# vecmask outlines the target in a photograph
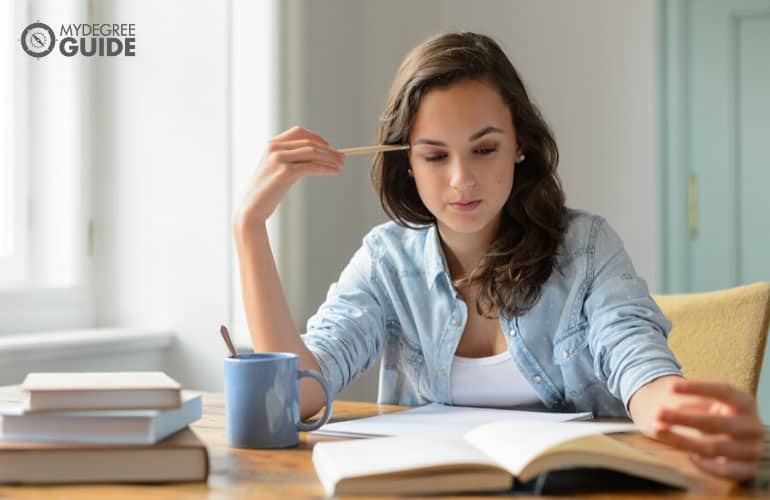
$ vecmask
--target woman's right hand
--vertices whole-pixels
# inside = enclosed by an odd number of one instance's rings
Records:
[[[305,176],[338,175],[343,165],[345,156],[334,149],[321,137],[303,128],[295,126],[269,140],[254,176],[247,186],[240,202],[233,215],[233,223],[238,227],[250,226],[254,224],[264,224],[288,190],[296,181]]]

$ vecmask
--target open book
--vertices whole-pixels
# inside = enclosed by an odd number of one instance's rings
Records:
[[[317,473],[327,495],[360,494],[430,494],[504,490],[512,488],[514,480],[526,482],[544,472],[572,468],[601,468],[613,470],[683,488],[689,487],[686,477],[655,457],[602,434],[634,430],[633,424],[625,424],[504,420],[480,426],[461,436],[415,435],[317,443],[313,451],[313,461]]]

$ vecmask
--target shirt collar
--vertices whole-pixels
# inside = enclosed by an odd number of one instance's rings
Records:
[[[435,281],[440,274],[445,274],[450,282],[448,268],[436,224],[434,222],[427,230],[424,248],[424,266],[426,282],[429,289],[431,289]]]

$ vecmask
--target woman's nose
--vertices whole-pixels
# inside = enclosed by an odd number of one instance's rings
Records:
[[[457,161],[451,166],[450,181],[451,187],[462,191],[470,189],[475,186],[475,179],[470,167],[461,161]]]

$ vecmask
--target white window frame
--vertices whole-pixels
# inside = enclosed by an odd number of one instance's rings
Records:
[[[230,150],[229,154],[231,197],[229,204],[232,212],[254,174],[267,140],[278,133],[279,119],[279,90],[280,70],[279,51],[280,23],[279,0],[267,0],[256,2],[245,0],[228,0],[229,34],[229,96]],[[227,237],[230,250],[231,290],[229,330],[242,350],[251,345],[242,299],[238,262],[233,243],[232,233],[228,230]],[[281,269],[282,253],[281,236],[279,232],[282,207],[267,222],[268,233],[276,265]]]
[[[89,92],[91,81],[89,66],[82,58],[66,58],[55,52],[37,60],[23,52],[17,41],[27,24],[39,20],[48,24],[55,30],[63,23],[90,22],[90,0],[11,0],[13,4],[12,28],[14,44],[14,82],[17,92],[11,121],[14,125],[14,162],[17,186],[14,240],[26,259],[21,265],[21,279],[0,284],[0,334],[92,327],[93,323],[88,234],[90,207]]]

